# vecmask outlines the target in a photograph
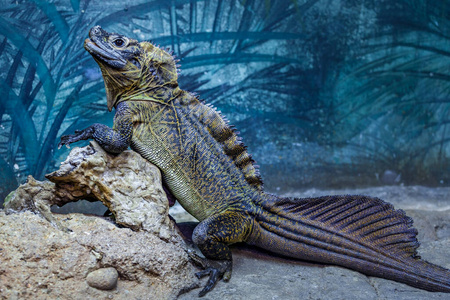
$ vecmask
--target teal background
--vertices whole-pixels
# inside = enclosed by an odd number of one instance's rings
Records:
[[[450,79],[450,1],[398,0],[389,1],[359,0],[229,0],[85,1],[81,0],[49,1],[32,0],[20,1],[0,0],[0,200],[31,175],[42,180],[45,174],[55,170],[68,153],[68,149],[56,149],[60,136],[86,127],[95,122],[112,125],[113,114],[107,111],[103,82],[98,66],[83,48],[83,42],[92,26],[100,25],[105,29],[172,48],[181,61],[180,88],[199,93],[201,98],[214,105],[236,126],[260,168],[268,191],[285,191],[309,188],[334,188],[402,184],[409,185],[450,186],[450,101],[449,97]],[[83,146],[88,142],[79,142],[73,146]]]

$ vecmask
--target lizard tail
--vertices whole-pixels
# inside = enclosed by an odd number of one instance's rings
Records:
[[[421,260],[417,253],[419,243],[416,238],[417,230],[412,227],[413,220],[406,216],[403,210],[395,210],[392,205],[379,199],[362,196],[330,196],[307,199],[299,199],[279,198],[275,196],[268,196],[269,199],[259,202],[260,209],[256,215],[254,228],[246,242],[283,255],[300,259],[338,265],[355,270],[367,275],[389,279],[429,291],[450,293],[450,270]]]

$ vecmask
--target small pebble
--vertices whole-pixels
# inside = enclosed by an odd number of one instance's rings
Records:
[[[110,268],[104,268],[98,269],[88,274],[86,278],[88,285],[94,288],[102,290],[110,290],[115,288],[117,284],[118,278],[118,273],[116,269],[112,267],[108,267]]]

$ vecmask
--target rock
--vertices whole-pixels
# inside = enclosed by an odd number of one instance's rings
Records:
[[[43,218],[29,211],[7,215],[0,209],[0,299],[111,299],[148,299],[149,295],[154,299],[175,299],[180,293],[198,286],[198,281],[194,273],[199,271],[190,262],[184,248],[184,244],[164,241],[154,234],[143,230],[135,231],[125,227],[119,227],[112,222],[99,217],[80,214],[54,215],[55,219],[64,227],[70,228],[70,232],[58,230]],[[119,277],[116,288],[109,290],[101,290],[87,285],[86,277],[96,270],[110,267],[116,269]]]
[[[101,268],[91,272],[87,275],[86,280],[89,285],[89,286],[102,290],[111,290],[115,288],[117,284],[118,277],[118,273],[116,269],[111,267],[107,268]]]
[[[142,229],[153,232],[166,239],[173,233],[173,225],[170,221],[168,215],[169,207],[167,198],[161,183],[161,175],[159,169],[143,158],[137,153],[131,150],[124,151],[119,155],[111,155],[104,151],[95,141],[91,141],[89,146],[72,150],[68,157],[61,165],[60,169],[45,176],[58,186],[83,192],[83,198],[99,200],[114,214],[117,223],[135,229]]]
[[[395,171],[389,170],[385,170],[380,179],[382,183],[386,185],[390,185],[399,184],[401,180],[401,175],[396,173]]]
[[[29,175],[27,183],[22,185],[7,197],[4,205],[7,213],[30,210],[40,214],[57,227],[60,225],[55,222],[50,209],[52,205],[62,206],[68,203],[84,199],[91,201],[101,201],[113,214],[117,223],[136,230],[141,229],[158,234],[161,238],[168,239],[174,234],[173,225],[168,216],[169,207],[167,198],[161,183],[161,175],[159,169],[144,159],[136,152],[129,150],[123,152],[119,155],[111,155],[104,151],[95,141],[91,141],[89,146],[73,149],[65,161],[61,163],[60,169],[45,176],[51,181],[39,182]]]
[[[7,197],[4,211],[0,210],[0,299],[147,299],[150,294],[155,299],[174,299],[181,293],[198,286],[198,280],[195,276],[196,269],[189,260],[184,242],[175,230],[174,223],[168,217],[169,206],[166,195],[162,188],[160,171],[153,165],[131,150],[117,155],[109,155],[94,141],[88,147],[74,148],[58,170],[46,176],[50,181],[38,181],[29,175],[28,181]],[[114,214],[114,222],[104,218],[79,214],[58,215],[51,212],[51,205],[59,206],[82,199],[102,202]]]

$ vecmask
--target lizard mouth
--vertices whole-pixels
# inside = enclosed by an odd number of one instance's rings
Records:
[[[87,38],[84,43],[84,48],[95,58],[113,67],[118,68],[122,68],[126,65],[127,61],[120,56],[121,55],[117,53],[108,49],[103,49],[106,48],[101,46],[103,45],[98,45],[91,39]]]

